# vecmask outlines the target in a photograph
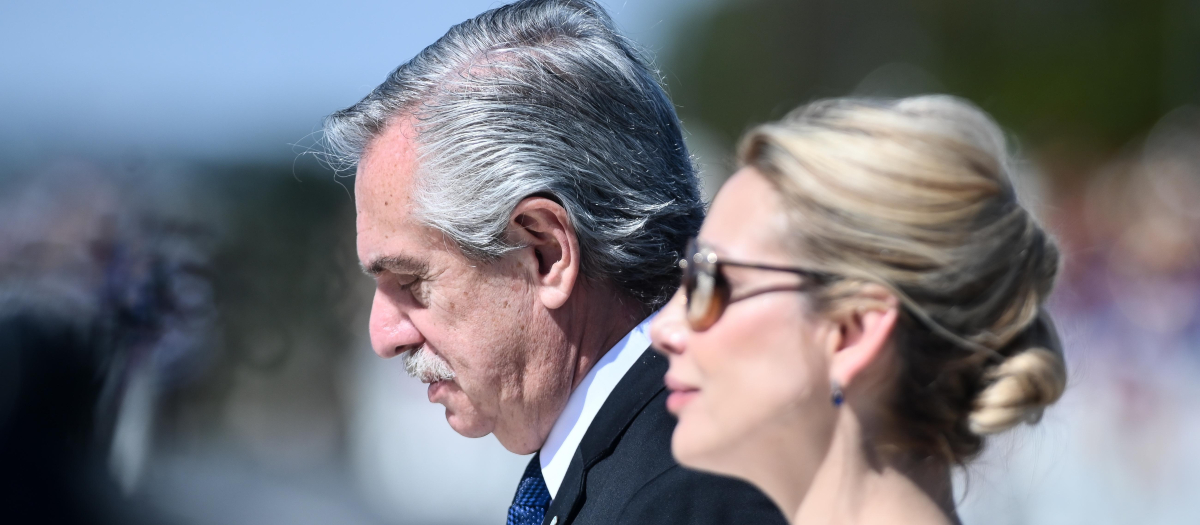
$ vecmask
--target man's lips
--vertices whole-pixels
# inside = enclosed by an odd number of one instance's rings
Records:
[[[682,382],[668,374],[665,379],[665,383],[670,393],[666,401],[666,406],[669,412],[674,415],[678,416],[681,410],[699,394],[698,388]]]
[[[429,383],[427,394],[428,400],[432,403],[437,403],[438,401],[437,397],[447,389],[452,380],[442,380]]]

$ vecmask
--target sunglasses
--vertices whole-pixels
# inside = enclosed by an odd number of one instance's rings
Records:
[[[785,290],[794,291],[804,290],[810,285],[822,285],[837,278],[834,275],[800,268],[775,266],[734,261],[724,260],[711,250],[700,245],[696,239],[692,237],[688,242],[684,257],[678,263],[683,272],[683,285],[686,301],[686,317],[692,330],[703,331],[714,325],[721,316],[729,304],[762,293]],[[725,266],[792,273],[805,278],[805,283],[795,287],[781,288],[776,287],[738,297],[732,299],[730,283],[721,269]]]

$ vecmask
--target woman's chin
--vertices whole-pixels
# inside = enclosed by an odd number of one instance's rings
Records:
[[[677,462],[686,467],[691,469],[724,474],[719,467],[721,453],[721,449],[709,440],[704,438],[681,424],[676,429],[672,436],[672,453]]]

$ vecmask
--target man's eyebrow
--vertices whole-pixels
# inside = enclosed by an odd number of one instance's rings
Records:
[[[428,264],[424,261],[401,255],[390,255],[375,258],[369,262],[362,265],[362,270],[368,275],[374,277],[386,272],[390,272],[413,275],[423,275],[428,273]]]

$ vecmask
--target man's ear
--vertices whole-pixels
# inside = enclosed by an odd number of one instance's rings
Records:
[[[555,201],[544,197],[535,196],[525,198],[513,209],[508,230],[511,241],[522,247],[519,251],[518,258],[533,277],[539,288],[540,299],[547,308],[556,309],[566,303],[580,274],[580,251],[576,235],[564,207]]]
[[[838,326],[839,332],[831,360],[831,379],[846,388],[863,376],[863,371],[883,358],[899,315],[899,302],[887,289],[876,284],[866,284],[859,292],[856,299],[851,299],[856,306],[841,311],[835,315],[833,320]]]

